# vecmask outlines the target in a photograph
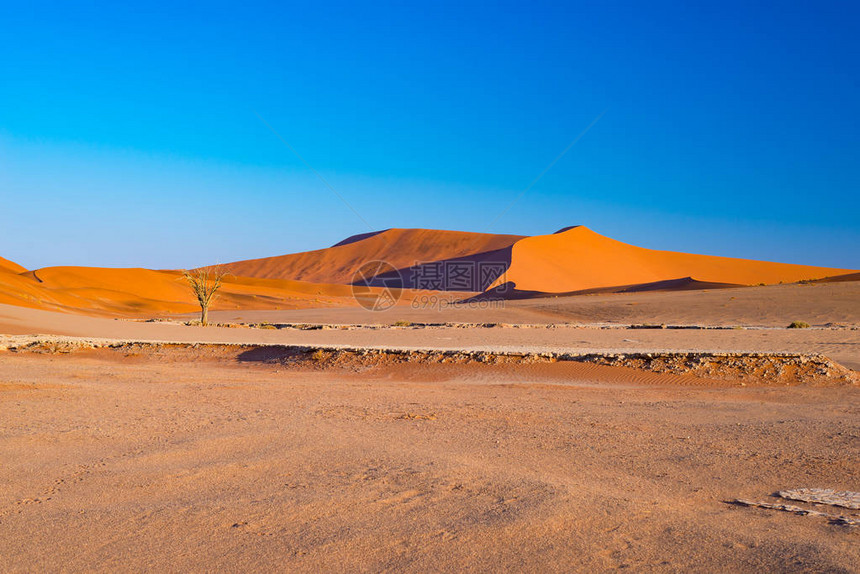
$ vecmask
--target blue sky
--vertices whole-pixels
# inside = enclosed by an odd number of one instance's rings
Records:
[[[0,31],[0,255],[31,268],[64,264],[168,268],[273,255],[323,247],[370,228],[419,227],[526,234],[547,233],[580,223],[611,237],[646,247],[860,269],[860,44],[857,40],[858,2],[672,2],[180,3],[31,3],[5,4]],[[508,212],[503,210],[602,112],[602,118]],[[362,215],[358,218],[256,116],[261,116]]]

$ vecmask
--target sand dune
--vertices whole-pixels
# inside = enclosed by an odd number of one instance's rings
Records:
[[[112,314],[148,316],[170,313],[193,313],[199,308],[187,284],[179,271],[158,271],[134,268],[51,267],[23,273],[0,272],[0,303],[52,310],[76,311],[99,315]],[[230,275],[225,280],[212,309],[285,309],[339,307],[357,306],[350,286],[241,277]],[[404,295],[407,301],[415,295],[406,291]],[[380,290],[371,288],[370,295]]]
[[[4,258],[0,256],[0,272],[6,271],[16,273],[21,273],[26,271],[26,269],[20,265]]]
[[[509,247],[524,236],[418,229],[390,229],[381,232],[349,238],[330,248],[288,255],[229,263],[224,266],[236,275],[274,279],[290,279],[323,283],[351,283],[355,272],[365,261],[384,260],[397,269],[409,268],[417,263],[452,259]]]
[[[765,500],[777,490],[801,487],[857,489],[856,375],[819,357],[755,358],[756,353],[822,354],[852,369],[860,364],[856,282],[538,298],[460,309],[398,307],[380,314],[358,308],[349,285],[230,275],[212,317],[227,321],[381,320],[401,323],[388,328],[232,328],[119,318],[197,310],[179,271],[56,267],[23,272],[7,265],[0,269],[0,333],[24,335],[0,338],[0,404],[5,405],[0,452],[0,550],[7,570],[173,569],[326,571],[347,568],[372,571],[606,571],[857,571],[852,529],[824,518],[734,506],[726,500]],[[526,289],[580,290],[594,284],[655,285],[669,290],[728,282],[787,281],[838,273],[834,270],[651,251],[621,244],[580,228],[516,242],[496,236],[468,237],[417,252],[378,245],[384,233],[349,240],[317,257],[299,253],[294,264],[330,265],[342,278],[369,253],[393,253],[404,266],[434,257],[475,261],[506,254],[510,276]],[[686,322],[785,325],[791,318],[815,323],[814,329],[670,329],[562,325],[564,321]],[[615,363],[561,361],[547,353],[599,354]],[[466,317],[485,325],[409,325],[404,319],[436,322]],[[108,348],[93,338],[137,341]],[[505,319],[546,325],[490,325]],[[31,337],[32,332],[84,337]],[[427,292],[405,291],[403,302]],[[438,236],[410,231],[406,238]]]
[[[498,287],[508,281],[519,291],[530,291],[548,293],[561,293],[615,286],[629,286],[684,279],[705,283],[747,285],[784,283],[848,274],[853,270],[768,262],[646,249],[623,243],[600,235],[583,226],[577,226],[555,234],[529,237],[516,242],[512,249],[510,266],[504,277],[500,277],[491,287]]]
[[[646,249],[626,244],[600,235],[583,226],[572,226],[553,234],[529,237],[418,229],[395,229],[353,236],[327,249],[232,263],[226,266],[237,275],[271,278],[285,278],[328,283],[351,283],[356,270],[365,262],[378,259],[387,262],[397,269],[403,286],[409,288],[423,287],[415,278],[428,276],[428,268],[440,262],[450,265],[494,264],[501,269],[488,275],[473,271],[474,280],[463,284],[448,281],[441,288],[452,291],[483,291],[504,286],[504,296],[521,298],[551,294],[598,290],[619,291],[655,290],[680,290],[738,285],[774,284],[845,275],[853,270],[778,263]],[[398,274],[388,274],[371,283],[378,285]]]
[[[62,305],[62,303],[54,298],[33,279],[13,272],[0,269],[0,303],[38,308],[50,308]]]
[[[655,290],[674,291],[744,285],[771,284],[838,276],[853,278],[850,270],[776,263],[644,249],[604,237],[580,225],[553,234],[531,237],[417,229],[392,229],[350,237],[329,248],[313,251],[226,264],[229,274],[213,310],[268,310],[357,306],[350,287],[355,271],[367,261],[384,260],[396,269],[405,289],[425,288],[465,292],[451,296],[463,298],[488,289],[489,297],[532,298],[549,294]],[[197,305],[180,273],[136,268],[52,267],[29,271],[7,259],[0,259],[0,303],[55,310],[78,311],[95,314],[151,315],[195,312]],[[418,281],[438,264],[473,266],[465,281],[430,284]],[[371,296],[383,288],[382,281],[371,281]],[[410,302],[419,294],[409,291],[402,302]],[[486,264],[495,265],[492,273],[481,272]]]

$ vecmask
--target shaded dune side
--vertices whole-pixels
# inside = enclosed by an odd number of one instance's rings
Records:
[[[555,234],[529,237],[516,242],[512,248],[511,263],[507,273],[490,286],[494,289],[508,283],[519,292],[570,293],[615,286],[640,286],[669,281],[692,281],[708,284],[753,285],[818,279],[851,273],[851,270],[759,261],[646,249],[619,242],[598,234],[583,226],[578,226]]]
[[[860,272],[856,273],[850,273],[842,275],[830,276],[817,280],[815,282],[826,283],[848,282],[850,281],[860,281]]]
[[[696,281],[690,277],[638,284],[601,287],[560,293],[522,290],[518,289],[514,282],[497,283],[494,287],[464,301],[465,302],[490,301],[503,299],[512,300],[602,294],[627,293],[633,293],[655,291],[682,291],[708,289],[721,289],[747,287],[744,285],[725,283]]]
[[[427,262],[400,269],[395,272],[379,274],[360,283],[372,286],[400,285],[404,288],[468,292],[478,292],[485,291],[501,276],[507,271],[511,263],[512,245],[503,248],[454,258]]]
[[[524,236],[418,229],[389,229],[366,237],[350,238],[331,248],[273,257],[228,263],[224,267],[236,275],[272,279],[289,279],[321,283],[348,284],[352,282],[354,273],[366,262],[377,260],[385,261],[397,269],[409,269],[418,263],[459,258],[509,247]]]

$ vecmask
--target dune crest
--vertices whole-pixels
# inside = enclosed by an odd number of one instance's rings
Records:
[[[200,308],[180,271],[159,271],[135,268],[50,267],[19,274],[0,272],[0,303],[41,309],[83,312],[95,315],[114,315],[149,316],[167,313],[194,313]],[[338,307],[357,306],[350,286],[253,278],[229,275],[225,279],[212,310],[243,309],[292,309],[312,307]]]
[[[16,273],[22,273],[28,271],[24,267],[14,262],[4,258],[0,256],[0,272],[5,271]]]
[[[523,236],[422,229],[405,229],[395,228],[376,233],[351,237],[330,248],[293,254],[230,263],[223,266],[235,275],[273,279],[289,279],[321,283],[351,284],[355,271],[368,261],[383,260],[398,269],[409,268],[417,263],[453,259],[506,248],[525,237]]]
[[[687,278],[702,283],[745,285],[786,283],[842,275],[852,271],[843,269],[780,263],[656,250],[633,246],[601,235],[583,226],[576,226],[553,234],[528,237],[517,242],[512,246],[511,262],[506,274],[495,281],[489,288],[494,289],[507,282],[515,284],[517,290],[547,293],[562,293],[609,287],[656,283]]]
[[[551,234],[530,237],[421,229],[394,229],[352,236],[330,248],[226,264],[227,277],[213,309],[262,310],[358,306],[350,287],[357,269],[370,260],[384,260],[397,270],[368,280],[372,293],[382,293],[391,275],[397,275],[404,290],[404,303],[429,292],[416,289],[462,292],[464,297],[493,298],[529,298],[549,295],[714,288],[819,279],[856,280],[857,271],[654,250],[633,246],[603,236],[583,226],[572,226]],[[165,313],[192,313],[198,307],[180,272],[137,268],[51,267],[29,271],[7,259],[0,259],[0,303],[45,309],[84,312],[92,314],[149,316]],[[458,268],[472,272],[457,282],[447,280],[447,270]],[[440,264],[445,281],[431,285],[418,278],[439,277]]]

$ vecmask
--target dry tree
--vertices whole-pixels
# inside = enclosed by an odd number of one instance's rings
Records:
[[[206,326],[208,322],[208,313],[209,307],[221,285],[223,280],[227,273],[219,264],[215,266],[199,268],[189,271],[184,269],[182,273],[191,287],[201,308],[201,325]]]

